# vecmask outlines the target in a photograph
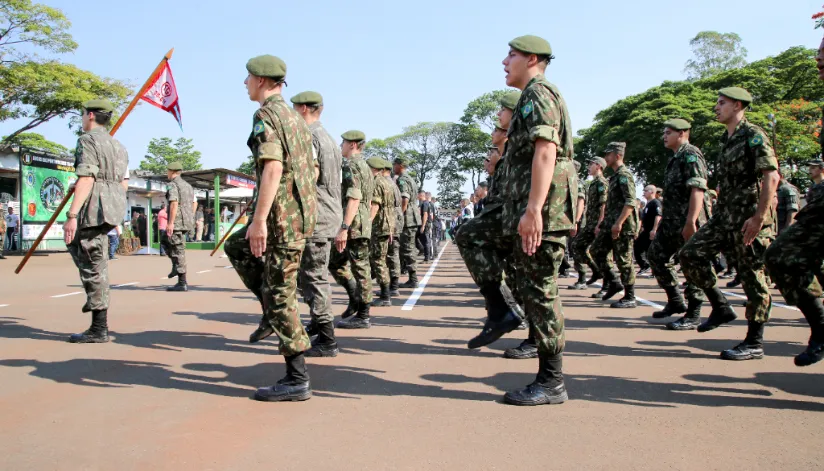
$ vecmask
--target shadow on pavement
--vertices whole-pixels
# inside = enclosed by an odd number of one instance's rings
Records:
[[[640,345],[668,347],[673,346],[684,346],[718,354],[722,351],[728,349],[735,347],[741,340],[725,339],[688,339],[678,342],[654,341],[642,341],[636,342]],[[786,342],[765,341],[764,342],[764,353],[768,356],[775,356],[792,357],[804,350],[806,344]],[[746,333],[742,330],[735,331],[743,336]]]

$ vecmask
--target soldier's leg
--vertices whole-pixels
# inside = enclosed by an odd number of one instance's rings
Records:
[[[108,342],[107,312],[109,304],[108,255],[107,256],[108,242],[107,234],[112,226],[105,225],[78,230],[74,239],[67,247],[79,271],[81,281],[87,296],[86,306],[92,313],[92,322],[90,328],[82,333],[72,335],[69,340],[73,343],[101,343]]]
[[[415,255],[417,227],[406,227],[402,230],[400,245],[400,256],[409,276],[408,282],[404,284],[404,287],[409,287],[413,288],[417,286],[418,281],[417,276],[417,260]]]
[[[337,325],[338,328],[352,329],[364,329],[370,327],[370,308],[373,296],[372,289],[372,282],[369,263],[370,252],[369,247],[370,239],[350,239],[347,244],[346,254],[349,258],[351,270],[357,287],[356,293],[357,309],[356,315],[352,316],[341,321]]]
[[[311,390],[303,353],[311,347],[310,340],[304,329],[298,313],[296,287],[302,252],[305,246],[305,241],[267,247],[262,291],[263,295],[265,316],[280,340],[280,352],[286,359],[286,376],[273,386],[258,389],[254,399],[269,401],[304,400],[311,397]]]
[[[165,256],[169,258],[172,264],[172,269],[168,277],[171,278],[177,276],[177,269],[174,258],[172,257],[171,250],[170,239],[165,231],[160,231],[160,240],[159,244],[161,249],[161,256]]]
[[[356,313],[358,308],[357,285],[355,278],[350,268],[350,263],[347,252],[349,244],[353,241],[349,240],[347,243],[347,248],[342,252],[338,251],[334,241],[330,245],[329,271],[332,273],[333,278],[339,285],[343,287],[348,297],[348,304],[346,309],[342,315],[345,319]]]
[[[4,246],[4,242],[5,234],[3,233],[4,234],[0,234],[0,258],[5,258],[3,254]]]
[[[386,263],[389,241],[389,236],[379,236],[373,239],[373,245],[371,253],[371,260],[375,267],[375,275],[380,287],[380,299],[375,301],[375,306],[390,306],[391,302],[389,293],[390,275]]]
[[[578,275],[578,280],[586,280],[586,275],[585,260],[579,256],[577,256],[574,248],[576,239],[578,238],[577,235],[574,239],[570,239],[570,241],[568,244],[567,249],[571,256],[572,256],[574,269]],[[579,232],[578,236],[582,235]]]
[[[393,297],[399,296],[399,281],[401,274],[401,268],[399,252],[400,246],[400,236],[398,235],[392,237],[392,241],[388,247],[388,254],[386,258],[386,262],[390,276],[390,296]]]
[[[613,240],[613,250],[623,286],[624,292],[624,296],[618,301],[610,305],[613,308],[633,308],[637,306],[634,289],[635,281],[635,271],[633,267],[633,249],[634,237],[630,235],[622,235]]]
[[[592,282],[601,277],[597,266],[590,253],[590,247],[595,237],[594,231],[584,230],[574,239],[572,246],[573,254],[577,263],[585,264],[589,267],[592,274]],[[579,280],[573,287],[579,284],[584,285],[575,289],[584,289],[586,286],[586,277],[583,269],[579,273]]]
[[[178,283],[171,287],[167,288],[167,291],[187,291],[187,267],[185,253],[186,233],[182,231],[174,231],[172,236],[168,239],[168,248],[166,249],[167,255],[172,259],[174,270],[178,277]]]
[[[246,235],[249,225],[247,225],[229,236],[224,243],[224,250],[230,262],[243,283],[257,298],[261,303],[261,307],[263,302],[261,287],[262,289],[264,266],[263,261],[252,254]]]
[[[303,284],[304,297],[310,309],[310,314],[313,324],[333,323],[334,317],[331,310],[330,301],[331,289],[328,280],[330,250],[331,242],[327,239],[311,239],[306,241],[306,246],[302,256],[300,273]]]
[[[591,249],[593,258],[603,278],[602,289],[591,297],[606,300],[623,290],[623,285],[622,285],[613,269],[612,261],[610,256],[614,249],[613,239],[609,230],[602,230],[596,236]]]
[[[521,238],[517,235],[514,241],[514,255],[516,259],[518,285],[525,302],[525,310],[534,330],[539,360],[539,367],[535,382],[522,389],[508,392],[503,399],[508,403],[522,405],[556,404],[566,401],[567,395],[563,379],[562,362],[565,343],[564,322],[561,300],[558,294],[557,277],[564,253],[564,243],[544,239],[535,254],[528,256],[524,253]]]

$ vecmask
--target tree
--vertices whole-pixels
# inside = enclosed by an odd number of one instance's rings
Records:
[[[68,31],[71,24],[61,10],[27,0],[5,0],[0,3],[0,67],[12,63],[29,61],[35,57],[32,51],[33,47],[38,47],[54,53],[65,53],[74,51],[78,46]]]
[[[468,103],[460,122],[468,126],[473,124],[489,133],[494,129],[495,121],[498,112],[501,108],[500,103],[501,98],[511,90],[496,90],[480,96]]]
[[[13,138],[8,140],[4,137],[2,142],[6,144],[34,150],[45,151],[45,152],[57,155],[72,155],[69,149],[62,145],[46,139],[43,135],[35,133],[20,133]]]
[[[180,138],[172,144],[172,139],[167,137],[151,139],[144,159],[140,164],[140,170],[146,170],[158,175],[165,174],[168,164],[172,162],[179,162],[183,165],[183,170],[198,170],[202,168],[200,163],[201,153],[195,150],[191,139]]]
[[[713,31],[701,31],[689,42],[695,57],[686,62],[684,71],[690,80],[700,79],[732,69],[743,67],[746,63],[747,50],[741,44],[742,40],[737,33],[720,33]]]
[[[253,156],[248,156],[246,160],[237,168],[237,171],[251,176],[256,176],[256,167],[255,160]]]
[[[491,142],[489,133],[483,131],[474,124],[457,124],[452,127],[449,138],[451,147],[450,152],[450,163],[455,163],[454,167],[445,164],[443,169],[451,172],[456,171],[470,174],[470,179],[473,187],[477,186],[485,177],[484,160],[487,154],[487,147]]]
[[[461,189],[466,180],[465,176],[461,173],[460,169],[456,161],[452,160],[439,170],[437,182],[438,186],[438,191],[437,195],[441,208],[446,209],[453,208],[458,208],[462,195]]]

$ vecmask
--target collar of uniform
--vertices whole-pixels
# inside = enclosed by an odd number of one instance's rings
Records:
[[[88,134],[99,134],[108,133],[108,131],[105,126],[97,126],[88,131]]]
[[[532,78],[524,89],[525,90],[531,86],[535,83],[539,81],[543,81],[545,79],[544,75],[539,73],[539,74]]]
[[[621,172],[621,170],[625,168],[625,165],[621,165],[614,171],[614,175],[616,175]]]
[[[738,123],[732,136],[733,137],[741,133],[744,128],[748,122],[745,116],[739,123]],[[721,142],[726,144],[731,137],[725,130],[722,136]]]
[[[350,161],[361,160],[363,159],[363,155],[359,153],[358,154],[354,154],[346,159]]]
[[[686,149],[690,144],[691,143],[687,142],[683,144],[682,144],[675,153],[675,155],[677,155]]]
[[[283,96],[280,94],[276,94],[269,97],[264,101],[264,105],[271,102],[276,101],[284,101]]]

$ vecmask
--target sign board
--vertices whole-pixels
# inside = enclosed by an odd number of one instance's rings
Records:
[[[75,174],[74,159],[70,157],[58,157],[41,154],[22,149],[20,153],[20,191],[21,197],[20,210],[22,229],[21,233],[23,240],[34,240],[57,208],[71,185],[78,179]],[[62,223],[66,220],[65,212],[58,216],[55,222],[43,239],[63,239]]]
[[[228,174],[226,174],[222,183],[236,187],[242,188],[253,189],[255,188],[255,181],[249,179],[236,176]]]

